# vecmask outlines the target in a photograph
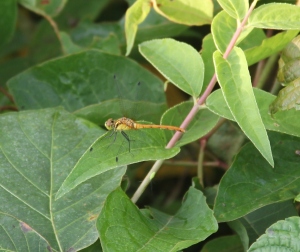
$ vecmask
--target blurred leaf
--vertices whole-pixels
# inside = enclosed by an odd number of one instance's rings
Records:
[[[235,19],[240,20],[242,20],[246,14],[249,8],[249,4],[248,0],[219,0],[218,2],[222,7],[229,15]]]
[[[97,222],[97,226],[100,236],[101,243],[104,251],[119,251],[122,246],[122,251],[136,251],[140,250],[147,251],[178,251],[191,245],[203,240],[217,230],[217,223],[214,218],[213,213],[206,204],[205,198],[201,192],[191,187],[185,197],[185,199],[181,207],[175,215],[171,216],[151,208],[146,212],[142,213],[126,196],[122,190],[118,189],[111,193],[107,199]]]
[[[170,0],[157,0],[153,2],[153,6],[156,11],[163,16],[172,21],[178,23],[188,25],[199,25],[210,24],[212,20],[213,12],[213,6],[212,1],[202,1],[200,2],[192,0],[175,0],[177,1]]]
[[[228,164],[232,163],[234,157],[241,147],[245,140],[245,136],[241,130],[237,127],[237,125],[227,121],[227,122],[223,123],[221,127],[219,127],[215,133],[209,137],[207,144],[207,145],[211,151],[212,152],[219,158],[224,161]]]
[[[83,155],[63,183],[56,196],[57,199],[61,197],[83,182],[91,178],[115,168],[125,165],[147,160],[151,160],[166,159],[174,156],[179,152],[179,148],[165,149],[166,141],[164,134],[160,129],[141,129],[139,130],[125,130],[126,137],[119,131],[113,132],[109,132],[105,135],[100,136],[88,149]]]
[[[262,90],[261,90],[255,88],[253,89],[261,117],[266,129],[278,132],[280,132],[300,137],[300,116],[299,111],[290,110],[288,111],[278,112],[272,117],[269,113],[269,105],[273,102],[276,97],[273,95]],[[228,107],[222,94],[221,90],[217,90],[210,95],[206,101],[207,108],[215,113],[230,120],[235,121]]]
[[[269,38],[264,39],[261,44],[257,46],[249,48],[248,49],[244,51],[247,59],[247,62],[249,66],[260,61],[261,60],[280,52],[298,33],[300,31],[296,30],[290,30],[292,31],[287,31],[279,33]]]
[[[209,241],[205,244],[201,250],[201,252],[217,252],[215,251],[222,252],[238,252],[243,251],[243,247],[240,240],[239,236],[235,235],[230,235],[232,236],[225,236],[219,237]]]
[[[61,30],[66,29],[68,29],[73,27],[79,22],[82,20],[87,19],[94,20],[109,2],[109,0],[89,0],[88,5],[86,1],[87,0],[69,0],[66,4],[63,9],[60,13],[55,19]]]
[[[228,106],[236,121],[245,134],[253,143],[270,164],[273,167],[274,163],[268,137],[259,112],[253,91],[250,77],[245,56],[240,48],[235,47],[225,60],[219,52],[214,52],[214,62],[218,81],[221,87],[222,92]]]
[[[266,234],[262,235],[249,249],[248,251],[270,251],[278,249],[280,246],[280,251],[299,251],[300,247],[299,242],[300,232],[299,228],[300,224],[300,218],[295,216],[279,221],[271,226],[266,230]]]
[[[299,62],[300,52],[300,36],[297,36],[288,44],[286,46],[283,50],[281,54],[281,56],[279,60],[279,68],[277,76],[278,81],[279,81],[284,84],[286,84],[294,81],[300,77],[299,66],[300,60]]]
[[[70,111],[74,111],[92,104],[96,104],[118,97],[115,89],[113,76],[116,74],[128,91],[140,81],[142,81],[147,91],[147,101],[162,103],[166,100],[162,89],[163,84],[159,79],[136,63],[126,58],[104,53],[97,50],[91,50],[56,59],[34,67],[12,78],[8,83],[9,90],[14,97],[15,101],[19,108],[24,109],[32,109],[49,107],[53,107],[61,105]],[[127,99],[135,99],[140,100],[135,95]]]
[[[240,251],[247,251],[247,250],[249,247],[249,239],[246,228],[245,227],[239,220],[235,220],[233,221],[227,222],[228,226],[238,235],[242,245],[243,249]]]
[[[248,20],[248,26],[259,28],[267,29],[288,30],[298,30],[300,26],[300,7],[291,4],[277,3],[270,3],[272,4],[267,4],[259,6],[258,8],[254,9],[250,16]]]
[[[54,202],[54,196],[61,184],[85,151],[103,131],[91,123],[77,118],[60,108],[13,113],[7,113],[0,116],[0,141],[1,145],[0,160],[0,181],[1,187],[0,194],[1,200],[0,211],[4,214],[8,214],[24,224],[22,229],[26,236],[35,232],[46,240],[50,245],[49,249],[55,251],[62,250],[79,250],[93,243],[99,237],[95,228],[95,222],[106,196],[120,184],[121,179],[125,172],[125,168],[114,169],[100,175],[82,184],[67,196]],[[15,240],[19,247],[27,247],[19,251],[26,251],[28,247],[37,246],[37,240],[21,239]],[[20,228],[15,228],[10,230],[10,237],[17,237]],[[0,247],[4,248],[6,239],[0,239]],[[10,227],[14,226],[15,220],[9,220]],[[34,249],[31,251],[40,251]]]
[[[9,42],[13,36],[15,30],[17,15],[17,4],[16,0],[11,0],[7,1],[0,1],[0,48],[5,44]]]
[[[204,65],[201,57],[199,53],[193,48],[190,45],[170,39],[159,39],[146,42],[139,45],[139,51],[163,76],[176,85],[180,89],[194,97],[197,97],[200,93],[203,84],[204,72]]]
[[[281,89],[277,97],[272,103],[270,106],[270,110],[271,114],[274,114],[279,111],[288,110],[294,108],[297,110],[300,110],[300,78],[296,79],[286,86],[285,88]]]
[[[48,0],[34,1],[22,0],[18,0],[18,2],[26,8],[36,13],[44,16],[48,16],[53,17],[59,14],[60,12],[63,8],[67,1],[68,0]]]
[[[208,133],[217,123],[219,119],[215,114],[204,108],[199,110],[194,118],[193,118],[186,131],[178,142],[176,142],[176,146],[182,146],[186,144],[194,141],[202,137]],[[193,102],[185,102],[171,108],[164,113],[161,120],[161,125],[171,125],[178,126],[182,123],[186,116],[193,107]],[[170,139],[173,133],[166,131],[167,139]]]
[[[243,147],[236,157],[231,167],[222,178],[216,200],[214,210],[216,218],[221,222],[236,219],[254,210],[273,203],[284,201],[294,198],[298,193],[300,189],[298,178],[300,176],[299,165],[299,156],[294,153],[299,148],[300,138],[274,132],[270,132],[269,137],[271,142],[272,150],[274,154],[275,165],[273,170],[260,155],[253,145],[249,143]]]
[[[254,211],[232,222],[240,222],[247,230],[247,237],[249,237],[249,243],[250,245],[257,240],[258,237],[262,235],[269,226],[274,223],[285,218],[297,215],[297,211],[291,199],[290,201],[280,202],[265,206]],[[228,223],[231,226],[232,221]],[[248,249],[248,245],[247,247],[246,249]]]
[[[143,22],[149,13],[150,11],[151,6],[149,1],[147,0],[138,0],[126,11],[125,26],[125,31],[127,44],[126,55],[130,55],[129,54],[133,46],[137,30],[139,24]]]

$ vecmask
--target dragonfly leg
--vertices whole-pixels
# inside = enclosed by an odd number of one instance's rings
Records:
[[[121,133],[128,142],[129,148],[129,153],[130,151],[130,141],[131,141],[128,136],[124,131],[121,131]]]

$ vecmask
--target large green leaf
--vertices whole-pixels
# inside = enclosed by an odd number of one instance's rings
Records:
[[[149,72],[133,61],[126,58],[105,53],[95,50],[92,50],[56,59],[34,67],[12,78],[8,83],[9,90],[14,97],[16,103],[20,109],[32,109],[58,106],[62,105],[69,111],[74,111],[93,104],[99,104],[111,99],[116,98],[148,102],[149,109],[152,105],[157,107],[156,103],[164,103],[165,99],[163,91],[163,84],[159,79]],[[139,81],[142,85],[142,92],[133,95],[133,90]],[[115,87],[117,82],[124,92],[118,92],[119,89]],[[118,80],[114,80],[114,75],[116,75]],[[108,112],[105,116],[109,116]]]
[[[0,48],[5,44],[12,38],[15,28],[16,24],[17,12],[17,4],[16,0],[11,0],[9,1],[1,1],[0,4]]]
[[[273,131],[280,132],[300,137],[300,112],[293,110],[278,112],[275,115],[271,116],[269,112],[269,105],[275,100],[276,96],[262,90],[254,88],[253,90],[259,109],[261,117],[266,129]],[[210,95],[206,101],[206,104],[209,109],[215,113],[230,120],[235,120],[226,104],[225,100],[222,94],[221,90],[217,90]]]
[[[295,216],[279,221],[271,226],[266,230],[266,234],[262,235],[249,249],[248,252],[259,251],[274,251],[280,249],[280,251],[300,251],[300,245],[299,241],[300,237],[300,218]]]
[[[251,14],[248,20],[248,26],[259,28],[267,29],[298,30],[300,26],[300,7],[295,5],[280,3],[272,3],[268,4],[262,5],[254,10]]]
[[[193,48],[190,45],[170,39],[162,39],[158,40],[154,40],[143,43],[139,45],[139,49],[142,55],[166,78],[173,83],[180,89],[194,97],[196,97],[200,94],[203,83],[204,73],[204,65],[201,57],[199,53]]]
[[[236,219],[254,210],[273,203],[284,201],[294,198],[298,193],[300,189],[300,185],[299,180],[300,176],[299,163],[299,156],[295,153],[299,148],[300,142],[300,138],[274,132],[270,132],[269,135],[274,156],[275,164],[273,170],[250,142],[244,147],[236,157],[233,164],[223,177],[221,181],[215,203],[214,211],[217,219],[222,222]]]
[[[173,217],[152,208],[146,211],[141,212],[127,197],[122,190],[118,189],[111,193],[108,197],[97,221],[97,226],[100,236],[101,243],[104,251],[155,251],[159,252],[172,251],[179,251],[203,240],[217,230],[217,223],[214,218],[212,210],[206,204],[205,198],[201,192],[194,188],[190,188],[181,207]]]
[[[241,49],[236,47],[231,52],[227,59],[224,59],[219,51],[214,53],[214,61],[217,78],[227,105],[236,121],[246,135],[253,143],[270,164],[273,167],[274,163],[268,137],[259,112],[251,84],[251,81],[247,65],[246,59]]]
[[[15,248],[7,246],[6,239],[0,239],[0,247],[12,251],[17,247],[36,246],[37,240],[16,239],[21,229],[25,236],[36,233],[50,244],[49,250],[62,251],[79,250],[93,243],[99,237],[95,228],[96,218],[107,195],[118,186],[125,171],[124,167],[110,170],[83,183],[67,196],[55,201],[54,197],[61,184],[85,151],[103,131],[92,123],[79,119],[60,108],[28,111],[16,113],[7,113],[0,116],[0,196],[1,200],[0,209],[3,215],[10,215],[11,219],[5,218],[11,227],[8,233],[16,244]],[[16,226],[14,218],[21,224]],[[1,225],[7,226],[7,223],[1,223]],[[18,251],[27,251],[25,248]],[[31,251],[40,251],[34,249]]]
[[[166,149],[165,147],[167,143],[163,131],[159,129],[141,129],[139,130],[129,130],[125,131],[127,137],[118,132],[109,132],[105,135],[97,139],[86,151],[63,183],[56,196],[56,198],[60,198],[78,185],[82,183],[90,178],[107,171],[121,166],[147,160],[151,160],[166,159],[174,156],[179,152],[179,148],[177,147],[170,149]]]

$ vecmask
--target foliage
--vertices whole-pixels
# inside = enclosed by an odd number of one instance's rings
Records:
[[[124,1],[94,0],[44,0],[38,1],[13,0],[0,2],[0,58],[0,224],[0,248],[6,251],[160,251],[270,251],[280,246],[283,251],[299,251],[300,243],[299,219],[295,199],[299,202],[300,153],[299,70],[300,40],[297,36],[300,25],[300,8],[292,3],[262,1],[232,0],[202,1],[184,0],[148,0]],[[106,132],[103,126],[109,118],[119,119],[123,115],[151,127],[155,124],[180,126],[184,133],[152,128]],[[162,80],[166,81],[169,103],[176,104],[168,109]],[[277,81],[272,77],[281,51]],[[145,166],[153,165],[146,175]],[[152,189],[146,187],[152,182]],[[211,32],[206,31],[209,24]],[[284,86],[279,92],[281,82]]]

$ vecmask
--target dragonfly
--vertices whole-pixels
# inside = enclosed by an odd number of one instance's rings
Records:
[[[131,119],[126,117],[122,117],[118,119],[114,119],[110,118],[105,122],[105,126],[107,130],[113,132],[107,136],[110,136],[108,137],[114,136],[114,138],[113,142],[115,142],[118,133],[119,131],[124,138],[125,138],[128,143],[129,153],[131,148],[130,143],[132,141],[128,135],[125,131],[133,130],[146,129],[162,129],[166,130],[177,131],[183,133],[185,132],[185,129],[175,126],[166,125],[146,124],[138,123]],[[116,157],[116,161],[118,161],[118,157]],[[115,75],[113,79],[116,79]],[[138,85],[140,84],[139,82]]]

